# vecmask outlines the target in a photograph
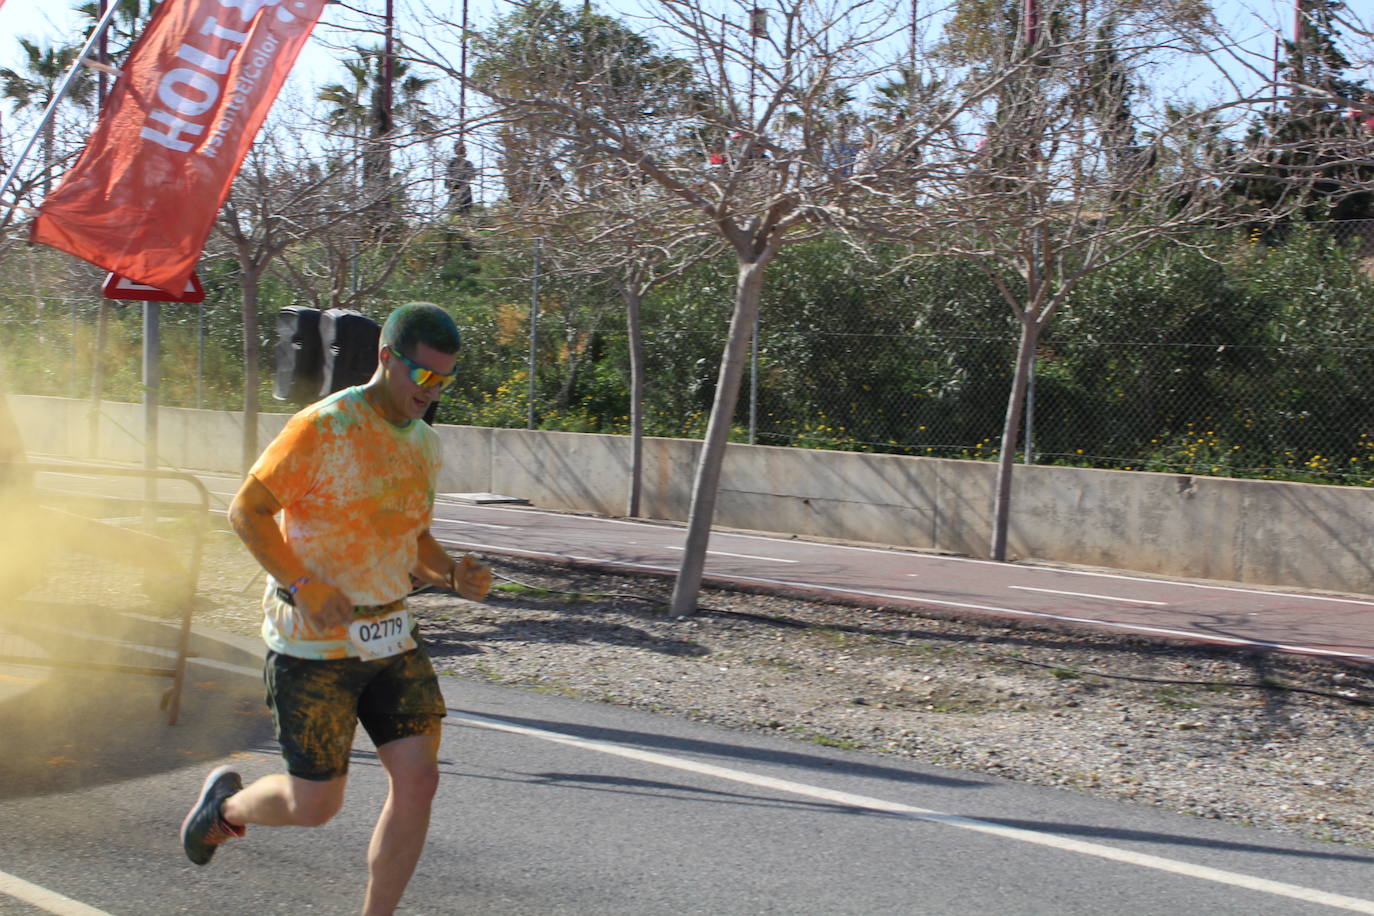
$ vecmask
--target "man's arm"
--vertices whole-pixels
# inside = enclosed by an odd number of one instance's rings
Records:
[[[352,602],[336,587],[309,577],[306,567],[284,539],[274,517],[282,508],[269,489],[249,474],[231,502],[228,513],[231,525],[248,550],[272,578],[287,587],[297,584],[294,596],[295,604],[318,629],[324,630],[349,623],[352,618]]]
[[[412,573],[413,577],[428,584],[451,589],[467,600],[480,601],[485,598],[490,588],[492,578],[490,568],[476,560],[469,554],[465,554],[457,561],[453,560],[427,529],[418,538],[418,562]]]

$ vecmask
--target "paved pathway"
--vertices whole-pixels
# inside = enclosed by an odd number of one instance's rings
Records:
[[[1229,645],[1267,648],[1361,661],[1374,661],[1374,599],[1168,579],[1100,570],[994,562],[875,547],[865,547],[717,531],[711,537],[706,572],[709,580],[895,606],[933,609],[945,613],[1035,620]],[[433,531],[453,548],[545,558],[666,575],[677,572],[686,530],[678,525],[602,518],[513,507],[474,505],[455,499],[440,499]]]

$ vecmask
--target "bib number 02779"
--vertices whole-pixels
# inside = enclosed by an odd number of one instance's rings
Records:
[[[415,648],[416,644],[412,636],[408,609],[404,608],[379,618],[354,620],[349,626],[349,636],[352,644],[364,660],[386,658]]]

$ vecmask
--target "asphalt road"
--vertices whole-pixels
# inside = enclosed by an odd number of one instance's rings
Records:
[[[448,706],[441,786],[428,848],[401,914],[677,916],[681,914],[1084,914],[1262,914],[1374,913],[1374,853],[892,759],[743,734],[630,710],[444,678]],[[0,704],[0,728],[36,704],[51,677],[121,701],[101,703],[81,726],[89,745],[73,755],[35,739],[6,750],[0,802],[0,912],[130,916],[357,912],[368,834],[384,793],[384,777],[364,738],[356,745],[345,812],[322,829],[252,829],[202,869],[188,864],[177,844],[177,826],[205,771],[231,761],[249,778],[276,771],[277,760],[253,668],[238,654],[226,663],[200,662],[180,726],[161,725],[152,696],[136,678],[72,672],[35,673],[32,687]],[[38,776],[27,778],[15,759],[35,762]],[[63,774],[61,786],[42,776],[55,768]]]
[[[428,850],[401,912],[409,914],[937,914],[1374,913],[1374,853],[897,760],[749,735],[629,710],[444,678],[448,706],[441,791]],[[384,778],[364,737],[355,748],[348,803],[343,814],[321,830],[254,830],[201,870],[183,860],[176,829],[205,772],[228,760],[251,778],[279,768],[251,643],[200,633],[179,725],[164,725],[157,704],[164,682],[126,673],[15,664],[0,670],[0,912],[135,916],[208,912],[248,914],[357,911],[368,833],[384,793]],[[707,572],[715,579],[975,614],[1048,617],[1102,627],[1368,659],[1374,653],[1363,619],[1374,602],[1077,570],[978,562],[913,553],[717,532]],[[670,572],[684,536],[679,526],[592,518],[442,499],[435,532],[453,548],[549,557],[615,568]],[[152,657],[169,642],[166,622],[146,620],[120,634],[118,649],[132,658]],[[235,482],[225,478],[212,489],[230,493]]]

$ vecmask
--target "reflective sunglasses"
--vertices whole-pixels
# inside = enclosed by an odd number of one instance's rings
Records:
[[[409,377],[415,384],[423,388],[438,388],[441,392],[449,387],[456,378],[456,374],[450,375],[440,374],[416,362],[394,348],[388,347],[388,351],[407,365],[409,369]]]

